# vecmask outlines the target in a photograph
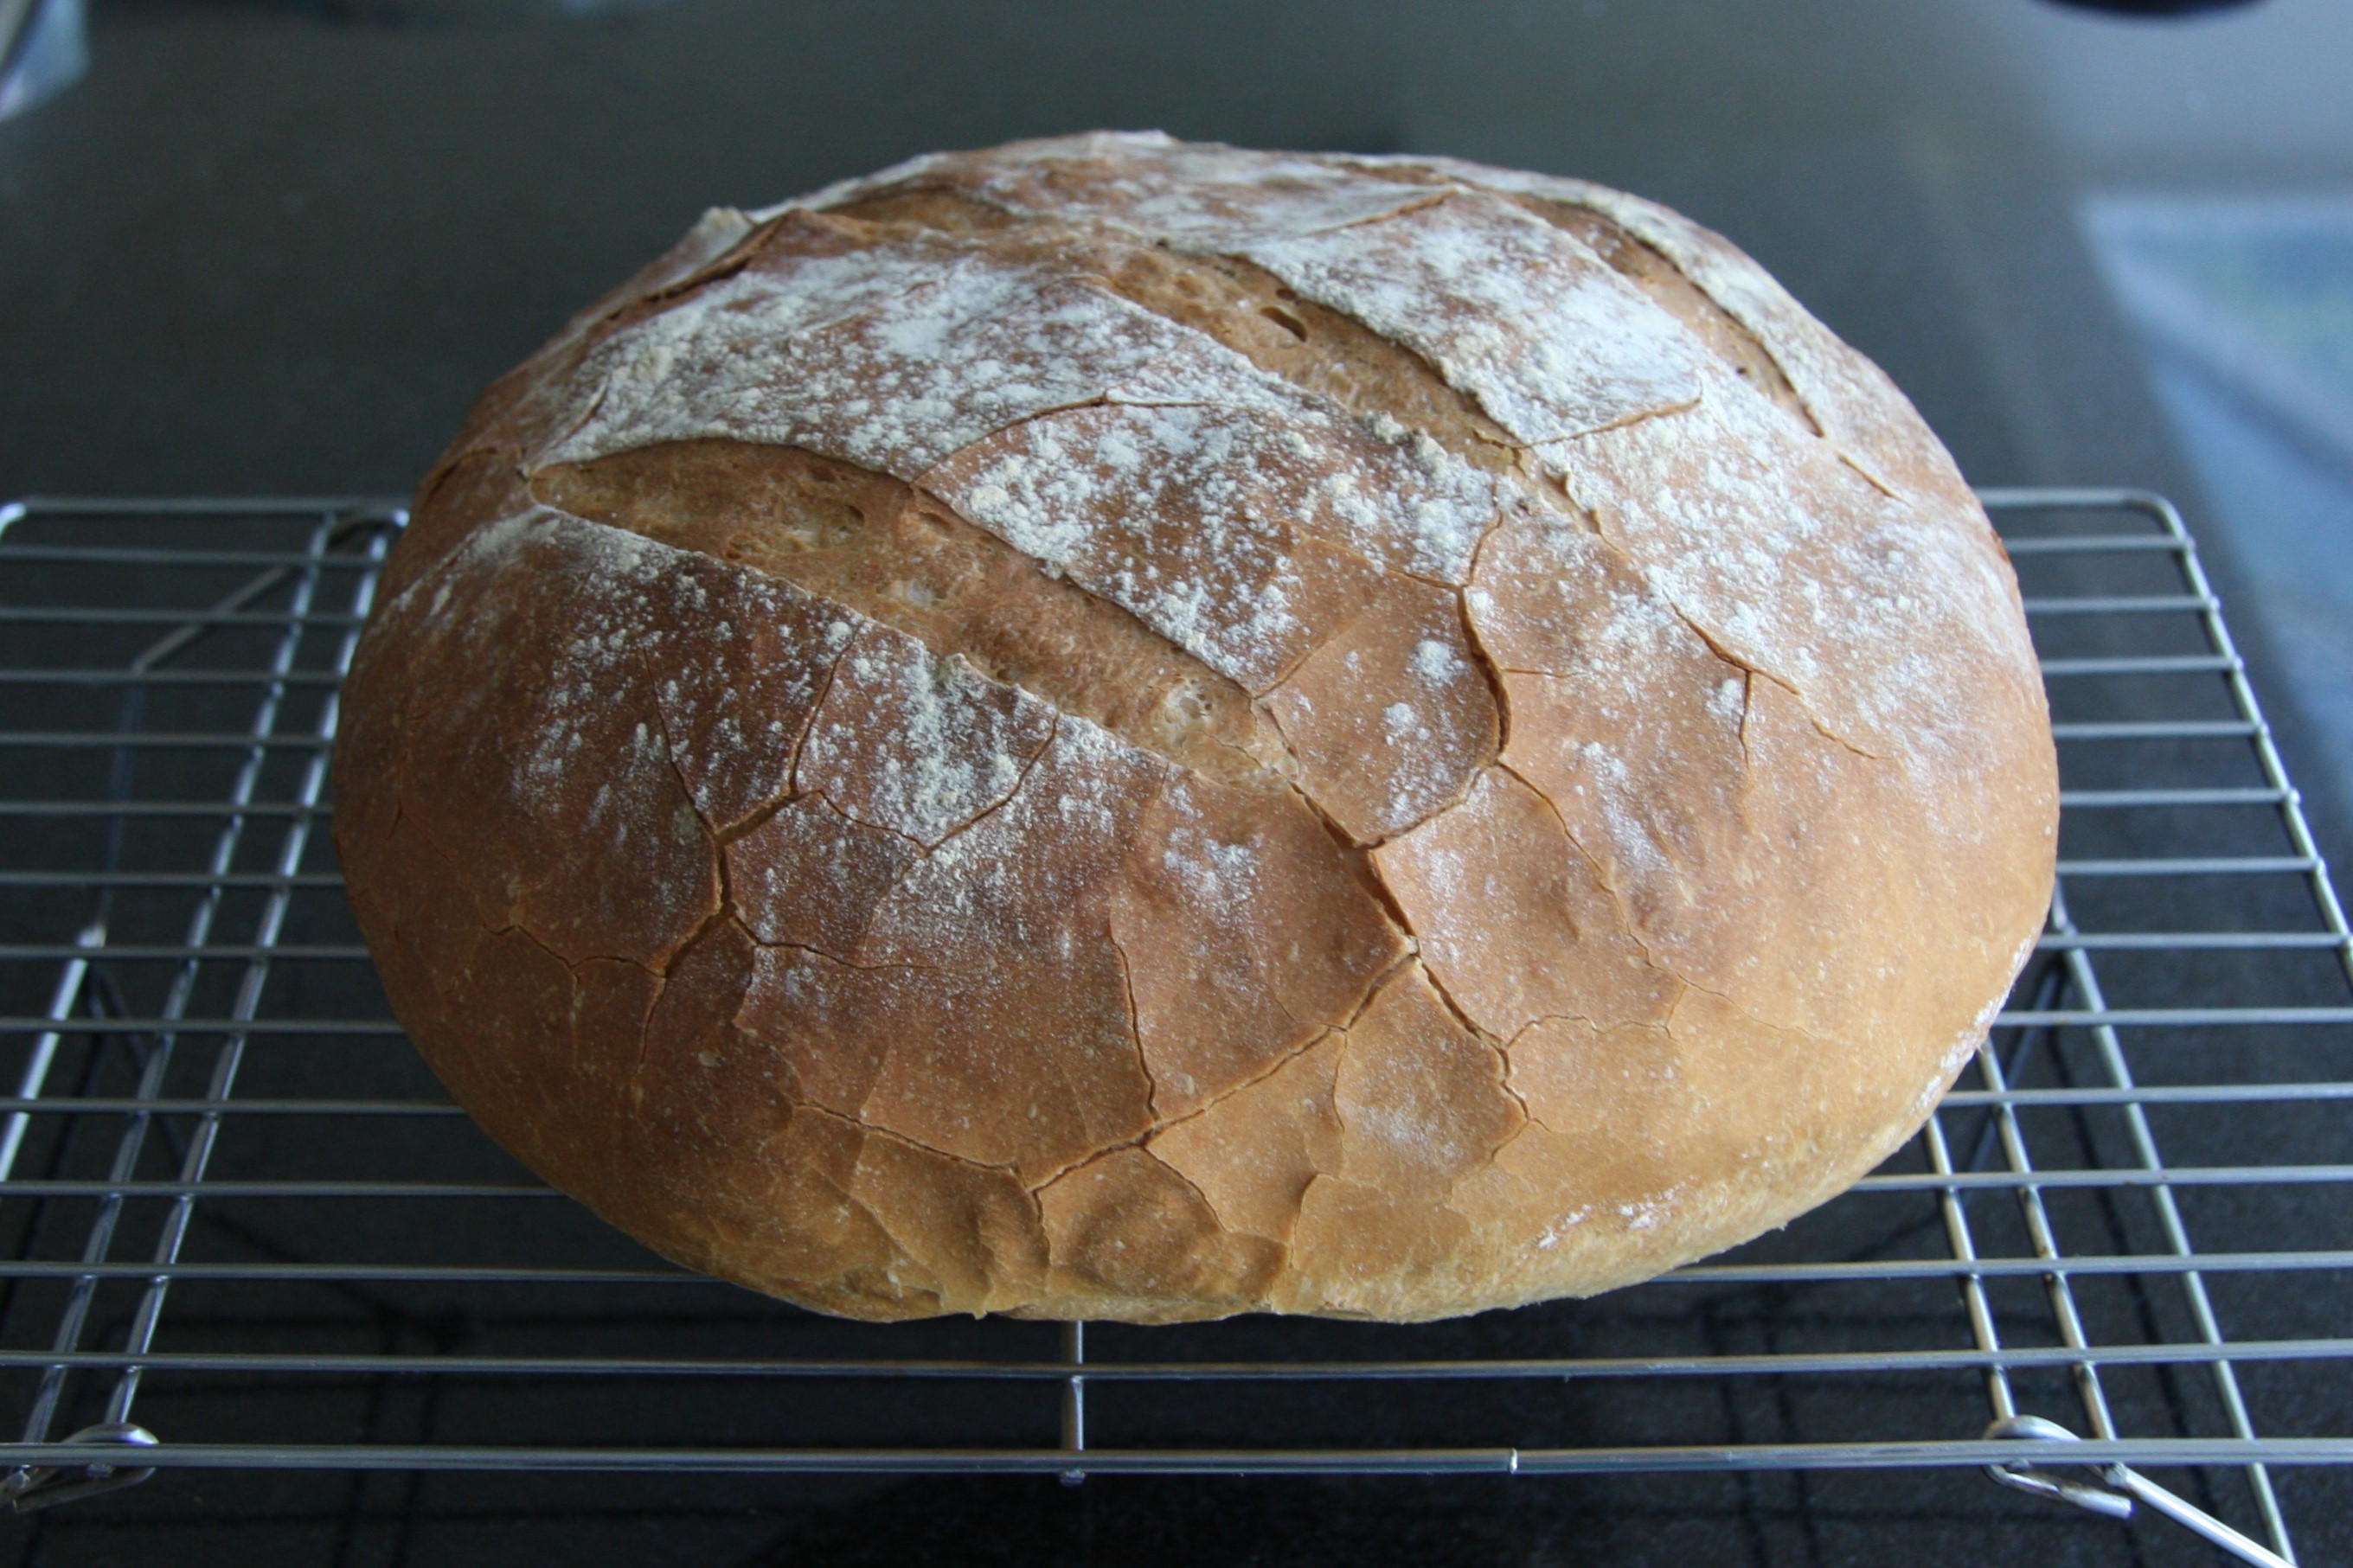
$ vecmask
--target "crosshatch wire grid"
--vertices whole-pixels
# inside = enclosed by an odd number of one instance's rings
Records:
[[[370,500],[27,501],[0,510],[0,1429],[24,1503],[71,1500],[163,1467],[578,1470],[1544,1473],[2105,1463],[2168,1468],[2195,1501],[2291,1560],[2297,1467],[2353,1465],[2353,941],[2179,516],[2155,496],[2083,490],[1988,493],[2022,580],[2053,706],[2065,788],[2060,886],[2046,935],[1988,1042],[1924,1132],[1845,1197],[1744,1248],[1614,1295],[1418,1328],[1253,1319],[1162,1330],[965,1321],[877,1327],[826,1320],[670,1268],[527,1177],[450,1107],[392,1022],[344,907],[325,828],[337,689],[402,511]],[[2027,1476],[2111,1514],[2130,1477],[2052,1468]],[[2081,1439],[1995,1436],[1988,1419],[2052,1418]]]

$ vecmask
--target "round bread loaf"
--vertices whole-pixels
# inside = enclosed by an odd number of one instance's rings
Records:
[[[334,776],[336,837],[356,912],[399,1018],[459,1102],[531,1169],[680,1263],[826,1311],[877,1320],[958,1311],[1160,1321],[1260,1310],[1413,1321],[1616,1287],[1757,1235],[1839,1192],[1906,1139],[1978,1042],[2042,922],[2054,863],[2054,751],[2013,577],[1972,493],[1901,394],[1727,242],[1659,206],[1590,184],[1430,159],[1264,154],[1142,135],[1094,135],[926,158],[759,214],[721,210],[491,390],[421,492],[350,677]]]

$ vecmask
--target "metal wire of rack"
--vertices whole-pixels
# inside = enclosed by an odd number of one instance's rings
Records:
[[[2114,1515],[2139,1500],[2253,1562],[2295,1560],[2279,1467],[2353,1466],[2353,938],[2188,532],[2163,499],[2119,489],[1986,495],[2025,582],[2063,763],[2063,873],[2046,935],[1985,1047],[1919,1137],[1850,1194],[1771,1237],[1615,1296],[1415,1329],[1257,1319],[1164,1331],[983,1321],[872,1327],[828,1321],[671,1269],[555,1198],[474,1133],[401,1042],[348,919],[323,827],[338,689],[402,511],[367,500],[21,502],[0,509],[0,1380],[6,1498],[32,1508],[130,1484],[159,1468],[846,1471],[1548,1473],[1988,1466],[2005,1482]],[[2188,1475],[2194,1503],[2139,1475],[2140,1465]],[[381,1418],[406,1390],[405,1430]]]

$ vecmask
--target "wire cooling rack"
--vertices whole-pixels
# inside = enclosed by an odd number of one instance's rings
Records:
[[[370,500],[24,501],[0,516],[0,1393],[7,1498],[34,1508],[128,1485],[159,1467],[576,1470],[1543,1473],[1986,1466],[2010,1484],[2112,1515],[2140,1500],[2253,1562],[2287,1561],[2299,1480],[2353,1462],[2352,939],[2187,532],[2165,500],[2125,490],[1988,493],[2020,571],[2054,709],[2065,789],[2060,885],[2047,934],[1987,1046],[1921,1135],[1845,1197],[1738,1251],[1612,1296],[1415,1328],[1257,1319],[1162,1330],[968,1321],[873,1327],[814,1316],[669,1268],[526,1176],[457,1114],[399,1036],[348,918],[324,828],[338,687],[402,511]],[[2171,1468],[2188,1499],[2137,1468]]]

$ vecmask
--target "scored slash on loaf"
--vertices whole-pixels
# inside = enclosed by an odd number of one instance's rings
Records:
[[[2052,874],[2057,788],[2044,703],[2009,565],[1952,462],[1895,388],[1725,240],[1654,205],[1586,184],[1433,159],[1289,155],[1103,133],[925,158],[757,214],[721,210],[491,389],[421,491],[349,680],[335,770],[336,834],[356,913],[400,1019],[460,1104],[530,1167],[667,1257],[821,1310],[880,1320],[959,1311],[1162,1322],[1259,1310],[1413,1321],[1613,1288],[1755,1236],[1839,1192],[1908,1137],[1978,1041],[2040,926]]]

